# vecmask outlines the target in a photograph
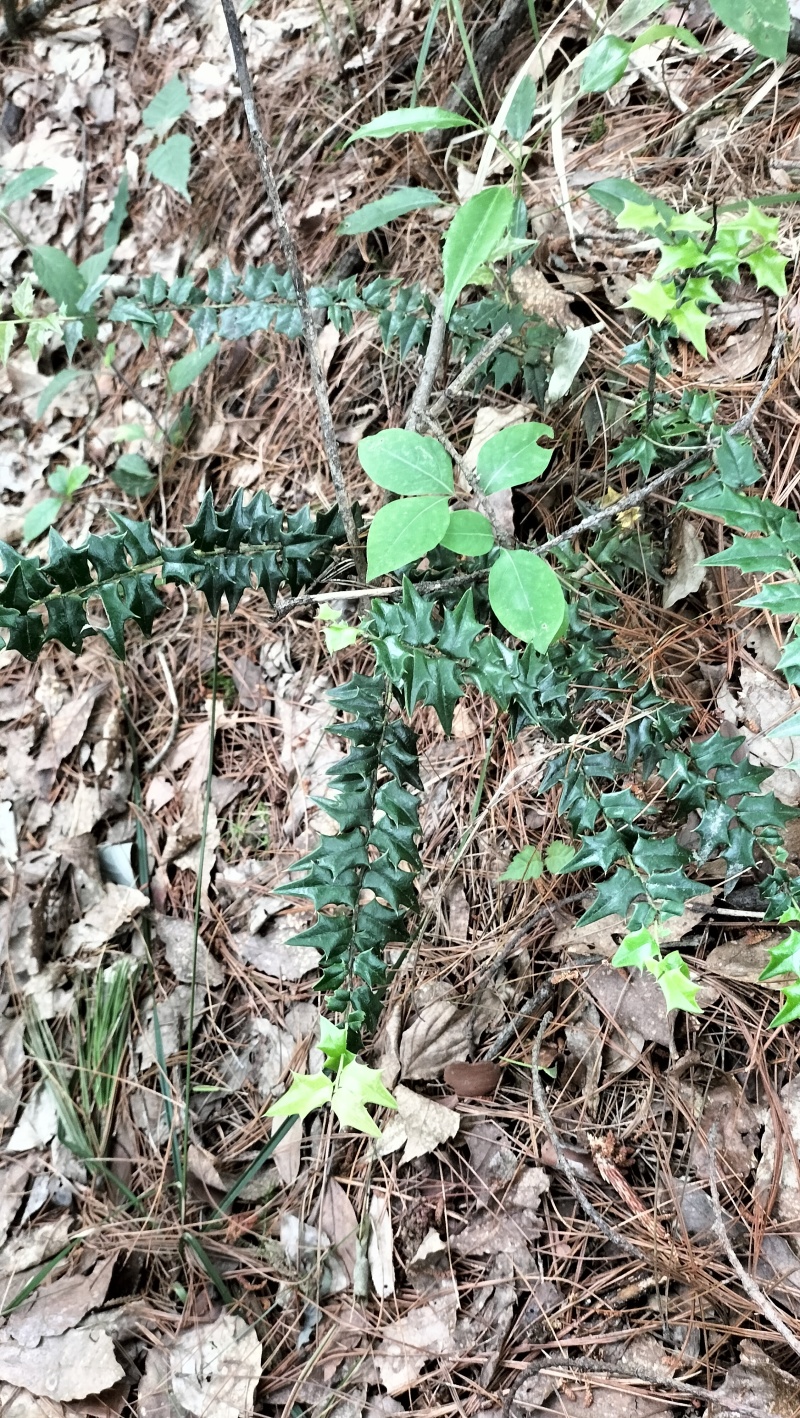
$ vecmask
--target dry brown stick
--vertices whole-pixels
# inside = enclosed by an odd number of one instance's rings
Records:
[[[544,1033],[554,1017],[551,1011],[544,1015],[535,1040],[532,1061],[532,1086],[535,1100],[548,1136],[568,1185],[588,1219],[594,1223],[606,1239],[632,1257],[651,1268],[654,1260],[632,1242],[617,1232],[595,1208],[582,1189],[550,1115],[539,1071],[539,1059]]]
[[[442,393],[437,396],[430,408],[430,413],[434,418],[444,411],[448,399],[460,395],[480,368],[500,347],[512,332],[511,323],[506,323],[490,337],[476,354],[467,362]]]
[[[590,1358],[560,1359],[556,1356],[550,1355],[533,1361],[515,1378],[503,1402],[502,1418],[510,1418],[512,1405],[517,1393],[525,1382],[548,1369],[568,1375],[580,1374],[585,1375],[611,1376],[620,1379],[633,1379],[661,1389],[700,1398],[707,1401],[718,1397],[713,1391],[691,1384],[686,1381],[655,1374],[638,1365],[613,1364]],[[743,1407],[742,1412],[757,1412]]]
[[[428,345],[420,376],[405,423],[406,430],[416,432],[427,411],[437,370],[441,359],[446,331],[446,322],[444,317],[443,298],[439,297],[435,303],[429,336]]]
[[[260,123],[240,26],[232,0],[221,0],[229,35],[246,117],[262,180],[272,211],[283,255],[292,280],[298,305],[326,456],[340,514],[359,580],[366,580],[366,562],[356,529],[343,475],[325,377],[322,366],[314,322],[294,240],[287,223],[268,149]]]
[[[714,1218],[714,1232],[722,1247],[745,1292],[766,1320],[781,1336],[794,1353],[800,1358],[800,1341],[790,1328],[776,1307],[763,1292],[753,1277],[744,1267],[735,1252],[726,1228],[722,1212],[718,1189],[716,1162],[716,1146],[718,1131],[716,1124],[709,1130],[707,1151],[709,1181]]]

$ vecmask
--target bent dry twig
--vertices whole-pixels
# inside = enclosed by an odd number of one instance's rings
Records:
[[[281,247],[295,290],[326,456],[340,514],[359,580],[366,578],[366,564],[364,552],[359,540],[344,480],[325,377],[322,365],[314,322],[294,240],[287,223],[275,175],[259,118],[240,26],[232,0],[221,0],[229,35],[244,108],[263,183],[272,211]]]

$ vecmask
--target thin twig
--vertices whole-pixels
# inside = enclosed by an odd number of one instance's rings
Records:
[[[548,979],[524,1003],[521,1008],[504,1028],[483,1056],[488,1060],[492,1061],[504,1055],[508,1046],[518,1038],[520,1028],[526,1020],[538,1013],[540,1009],[548,1004],[552,998],[554,990],[553,984]]]
[[[408,431],[416,432],[429,404],[436,374],[441,358],[446,330],[446,323],[443,310],[443,301],[440,296],[436,301],[430,329],[428,345],[420,377],[406,420],[405,426]],[[230,0],[223,0],[223,4],[230,3]]]
[[[512,325],[507,322],[490,337],[476,354],[467,363],[448,385],[444,391],[437,396],[430,409],[431,416],[436,417],[443,412],[449,399],[459,396],[466,388],[480,368],[500,347],[512,332]]]
[[[773,343],[770,361],[766,374],[752,403],[743,416],[734,423],[729,431],[733,435],[745,432],[749,432],[755,416],[764,400],[775,377],[780,357],[786,338],[784,332],[778,332]]]
[[[660,1389],[688,1395],[708,1401],[719,1397],[714,1392],[679,1379],[655,1374],[638,1365],[627,1365],[623,1362],[612,1364],[590,1358],[562,1359],[551,1355],[534,1360],[516,1377],[504,1399],[502,1411],[503,1418],[510,1418],[512,1405],[517,1393],[524,1383],[546,1370],[573,1375],[578,1374],[587,1375],[610,1376],[621,1379],[633,1379]],[[742,1412],[757,1411],[743,1407]]]
[[[156,655],[162,670],[166,685],[168,698],[172,709],[172,718],[169,732],[163,746],[145,763],[143,771],[149,774],[161,763],[170,751],[177,736],[180,714],[179,705],[170,670],[162,649],[157,649]]]
[[[589,1200],[582,1189],[550,1115],[539,1071],[539,1059],[543,1037],[554,1016],[550,1011],[543,1017],[534,1045],[532,1061],[532,1086],[535,1100],[546,1131],[568,1185],[587,1217],[593,1222],[608,1241],[648,1267],[652,1267],[652,1258],[632,1242],[615,1231]]]
[[[323,441],[338,507],[359,580],[366,578],[365,557],[357,533],[343,475],[325,378],[318,346],[316,331],[294,240],[288,226],[267,146],[260,123],[240,26],[232,0],[221,0],[228,30],[245,112],[263,183],[272,211],[283,255],[292,280],[302,323],[303,336],[309,363]]]
[[[422,413],[421,418],[451,458],[469,487],[479,507],[490,522],[495,540],[500,546],[510,547],[514,545],[514,539],[507,534],[499,522],[496,509],[489,498],[482,492],[475,471],[468,466],[436,419],[429,413]]]
[[[707,1147],[709,1181],[714,1218],[714,1232],[722,1247],[745,1292],[766,1320],[781,1336],[794,1353],[800,1358],[800,1341],[789,1327],[776,1307],[763,1292],[755,1280],[745,1269],[734,1250],[723,1218],[718,1189],[716,1161],[716,1144],[718,1132],[715,1124],[709,1131]]]

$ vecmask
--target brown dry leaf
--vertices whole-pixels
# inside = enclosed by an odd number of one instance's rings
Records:
[[[348,1279],[352,1282],[356,1259],[356,1243],[358,1224],[356,1213],[345,1190],[332,1176],[326,1181],[319,1212],[318,1225],[329,1237],[348,1275]]]
[[[432,1360],[452,1354],[458,1302],[455,1293],[449,1293],[429,1303],[413,1309],[400,1319],[384,1326],[381,1342],[374,1354],[374,1360],[382,1384],[390,1395],[402,1393],[414,1386],[424,1366]]]
[[[300,1171],[303,1131],[302,1122],[299,1118],[276,1148],[272,1157],[273,1163],[282,1181],[288,1186],[296,1181]],[[282,1126],[284,1119],[275,1117],[273,1120],[272,1135]]]
[[[46,737],[36,762],[36,769],[40,772],[55,770],[60,764],[82,741],[97,699],[109,687],[106,681],[91,686],[76,696],[70,696],[64,705],[51,719]]]
[[[780,800],[792,806],[800,805],[800,774],[791,763],[800,759],[800,736],[773,738],[767,737],[768,731],[782,723],[797,711],[797,700],[793,691],[756,667],[743,661],[740,667],[740,688],[738,692],[726,685],[717,697],[720,710],[739,726],[746,739],[748,757],[753,763],[776,769],[762,786],[762,791],[773,791]]]
[[[154,913],[153,922],[157,935],[165,946],[166,957],[176,981],[189,984],[194,976],[194,928],[191,921]],[[224,981],[224,973],[218,962],[211,957],[202,937],[198,936],[196,950],[196,978],[211,988],[219,987]]]
[[[566,293],[556,284],[548,280],[542,271],[531,265],[526,265],[515,270],[511,277],[511,289],[527,314],[537,315],[547,323],[561,327],[580,327],[583,322],[570,308],[571,295]]]
[[[244,932],[234,933],[232,940],[238,954],[250,965],[271,978],[289,982],[298,980],[316,969],[322,956],[314,947],[289,945],[280,937],[299,933],[306,923],[294,912],[286,916],[277,918],[264,936],[254,935]]]
[[[26,1348],[36,1345],[43,1337],[61,1335],[73,1328],[91,1311],[103,1304],[111,1279],[116,1257],[98,1261],[90,1275],[62,1277],[40,1288],[31,1299],[14,1311],[6,1327],[5,1334]]]
[[[724,1380],[705,1412],[705,1418],[730,1418],[731,1414],[756,1414],[771,1418],[795,1418],[800,1408],[800,1384],[795,1377],[777,1367],[758,1345],[745,1339],[740,1346],[740,1362],[727,1370]]]
[[[518,1155],[509,1147],[507,1135],[490,1119],[482,1118],[473,1122],[466,1121],[462,1130],[467,1132],[471,1171],[469,1179],[471,1188],[479,1205],[486,1206],[512,1181],[519,1164]]]
[[[781,1169],[771,1214],[773,1222],[800,1222],[800,1180],[790,1141],[794,1144],[794,1151],[800,1150],[800,1075],[789,1080],[780,1091],[782,1145]],[[773,1188],[777,1151],[774,1113],[771,1109],[767,1117],[761,1144],[762,1150],[756,1173],[754,1189],[754,1201],[763,1208],[767,1206]]]
[[[708,955],[704,963],[705,971],[723,978],[751,984],[759,983],[761,975],[768,965],[770,949],[786,938],[783,932],[760,942],[750,942],[741,938],[716,947]],[[775,981],[764,981],[763,988],[779,990],[779,984]]]
[[[191,1142],[187,1151],[187,1164],[189,1173],[209,1189],[226,1190],[226,1185],[219,1172],[215,1161],[211,1154]]]
[[[669,1018],[663,993],[654,978],[646,972],[634,969],[624,972],[604,964],[587,974],[586,987],[606,1017],[615,1027],[608,1041],[610,1055],[608,1067],[612,1074],[624,1072],[637,1063],[646,1042],[654,1042],[670,1048],[673,1034],[673,1025]]]
[[[389,1197],[388,1193],[373,1192],[370,1197],[369,1210],[370,1230],[367,1255],[373,1285],[378,1299],[384,1299],[395,1293],[395,1276],[393,1260],[393,1232]]]
[[[25,1160],[10,1161],[0,1168],[0,1248],[5,1241],[10,1226],[21,1205],[28,1179],[29,1167]]]
[[[0,1381],[20,1386],[35,1395],[58,1401],[80,1400],[108,1389],[125,1377],[125,1372],[115,1358],[113,1341],[102,1328],[75,1329],[59,1336],[46,1338],[34,1347],[24,1347],[0,1334]]]
[[[0,1256],[0,1277],[7,1277],[39,1265],[62,1250],[67,1243],[73,1219],[68,1215],[62,1215],[52,1220],[48,1220],[29,1230],[21,1230],[12,1240],[7,1242]]]
[[[451,1249],[455,1255],[467,1257],[479,1255],[494,1255],[503,1252],[513,1255],[520,1265],[533,1261],[525,1240],[541,1233],[542,1227],[541,1221],[524,1230],[520,1222],[509,1215],[493,1215],[470,1222],[458,1235],[451,1238]]]
[[[420,1007],[418,1016],[402,1035],[399,1051],[402,1077],[411,1080],[430,1080],[440,1078],[446,1064],[463,1060],[471,1052],[470,1015],[451,1000],[437,999]]]
[[[686,1090],[694,1116],[699,1120],[691,1133],[690,1154],[690,1165],[699,1177],[709,1179],[707,1139],[713,1126],[717,1129],[716,1152],[726,1171],[742,1179],[747,1177],[755,1164],[755,1150],[760,1136],[760,1120],[745,1098],[741,1087],[734,1078],[729,1077],[709,1090],[705,1099],[698,1093],[693,1099],[687,1086]]]
[[[62,952],[65,957],[73,957],[83,952],[96,953],[109,943],[122,927],[150,905],[149,896],[134,888],[110,882],[104,884],[100,898],[89,908],[81,919],[67,929],[63,937]]]
[[[21,1099],[23,1081],[24,1053],[24,1020],[20,1018],[11,1022],[4,1019],[0,1021],[0,1130],[13,1122]]]
[[[187,1412],[200,1418],[252,1418],[255,1391],[262,1374],[262,1346],[254,1327],[238,1317],[223,1314],[211,1324],[198,1326],[181,1334],[170,1347],[170,1389],[173,1399]]]
[[[404,1164],[433,1151],[440,1145],[456,1136],[460,1125],[460,1116],[454,1110],[410,1090],[402,1085],[397,1085],[394,1095],[397,1103],[397,1116],[391,1118],[385,1129],[378,1147],[379,1155],[385,1156],[404,1145],[404,1151],[400,1161]]]
[[[738,331],[729,337],[723,349],[713,351],[712,357],[715,366],[709,377],[709,382],[716,383],[732,384],[745,379],[755,371],[761,368],[768,356],[774,339],[774,317],[768,313],[766,306],[762,305],[760,318],[745,332]],[[727,324],[725,306],[715,312],[717,323],[721,322]]]
[[[680,523],[672,542],[672,553],[675,564],[675,572],[667,580],[663,589],[662,604],[666,610],[700,589],[708,574],[708,568],[701,564],[706,553],[698,524],[686,517]]]

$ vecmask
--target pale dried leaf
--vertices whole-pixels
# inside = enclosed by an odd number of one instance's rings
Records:
[[[319,1212],[319,1227],[330,1237],[331,1243],[335,1246],[349,1278],[352,1282],[356,1258],[356,1242],[358,1227],[358,1218],[345,1190],[332,1176],[326,1182]]]
[[[112,883],[105,883],[102,895],[80,920],[68,928],[63,938],[62,951],[65,956],[71,957],[85,951],[92,953],[99,951],[115,936],[117,932],[150,904],[148,896],[137,889]]]
[[[406,1145],[400,1162],[407,1163],[430,1152],[457,1134],[460,1124],[460,1117],[458,1113],[399,1084],[394,1093],[398,1108],[397,1120],[392,1119],[386,1129],[378,1150],[381,1156]],[[396,1123],[390,1135],[389,1129]]]
[[[265,937],[242,932],[236,933],[232,938],[238,954],[249,964],[262,973],[272,978],[284,981],[295,981],[316,970],[321,958],[320,953],[312,947],[294,946],[281,940],[281,935],[285,933],[294,934],[302,927],[294,917],[282,930],[276,921]]]
[[[0,1102],[0,1128],[5,1127],[13,1121],[20,1103],[23,1083],[24,1049],[24,1022],[21,1018],[9,1023],[4,1020],[0,1021]]]
[[[32,1298],[12,1313],[5,1332],[13,1340],[26,1347],[33,1347],[44,1337],[61,1335],[73,1328],[91,1311],[103,1303],[111,1280],[116,1258],[112,1256],[98,1262],[89,1275],[61,1277],[38,1289]]]
[[[686,517],[680,524],[673,539],[672,553],[676,568],[674,574],[667,579],[663,592],[662,605],[666,609],[696,592],[703,584],[708,574],[708,569],[701,564],[706,553],[698,524]]]
[[[780,1130],[783,1135],[781,1139],[781,1170],[777,1182],[771,1216],[773,1222],[795,1223],[800,1221],[800,1178],[793,1153],[800,1151],[800,1077],[794,1077],[785,1084],[780,1093]],[[761,1145],[761,1155],[756,1172],[754,1191],[754,1200],[764,1208],[772,1192],[775,1180],[777,1149],[775,1115],[772,1109],[768,1112]]]
[[[403,1033],[399,1048],[402,1077],[411,1080],[439,1079],[447,1064],[463,1060],[471,1052],[470,1019],[468,1012],[460,1009],[454,1002],[442,999],[421,1007],[417,1018]]]
[[[199,1326],[180,1335],[170,1349],[170,1369],[172,1393],[185,1410],[199,1418],[252,1418],[255,1391],[262,1373],[262,1346],[255,1329],[241,1318],[223,1314],[211,1324]]]
[[[12,1240],[8,1241],[0,1254],[0,1277],[12,1276],[21,1271],[36,1267],[62,1250],[67,1243],[73,1218],[63,1214],[52,1220],[48,1220],[29,1230],[21,1230]]]
[[[105,681],[91,686],[78,695],[70,698],[51,720],[45,740],[36,762],[37,771],[54,770],[82,741],[97,699],[109,687]]]
[[[288,1186],[295,1182],[300,1171],[303,1130],[302,1122],[299,1118],[276,1148],[272,1157],[273,1163],[282,1181]],[[283,1124],[285,1119],[278,1117],[273,1119],[272,1136]]]
[[[383,1299],[395,1293],[395,1277],[393,1261],[393,1233],[389,1197],[387,1193],[373,1192],[370,1197],[369,1208],[370,1230],[367,1255],[373,1285],[378,1298]]]
[[[63,1335],[43,1339],[36,1347],[26,1348],[0,1335],[0,1380],[17,1385],[36,1395],[60,1401],[78,1400],[104,1391],[125,1377],[125,1372],[115,1358],[113,1341],[102,1328],[74,1329]]]
[[[22,1203],[29,1173],[29,1167],[26,1161],[19,1160],[6,1163],[0,1170],[0,1247],[4,1243],[10,1226]]]
[[[189,983],[194,976],[194,927],[191,921],[155,914],[153,920],[156,931],[165,946],[166,958],[175,977],[179,982]],[[202,937],[198,935],[196,955],[196,978],[211,988],[223,984],[224,974],[218,962],[211,957]]]
[[[781,1369],[753,1342],[744,1339],[740,1346],[740,1362],[728,1368],[723,1382],[706,1410],[706,1418],[730,1418],[731,1414],[749,1414],[768,1415],[772,1418],[795,1418],[800,1406],[800,1384],[794,1376]]]
[[[689,1158],[691,1167],[700,1177],[707,1179],[709,1175],[707,1139],[713,1126],[717,1131],[715,1148],[719,1164],[725,1172],[743,1179],[748,1176],[755,1164],[755,1150],[760,1136],[760,1120],[745,1098],[741,1087],[733,1077],[727,1077],[709,1090],[704,1098],[697,1094],[692,1110],[699,1123],[692,1129]]]
[[[45,1147],[55,1136],[58,1124],[58,1113],[54,1096],[49,1086],[45,1083],[40,1083],[36,1087],[27,1102],[20,1118],[6,1146],[6,1150],[10,1153],[24,1152]]]
[[[457,1299],[455,1295],[447,1295],[436,1301],[413,1309],[400,1319],[384,1326],[381,1342],[374,1354],[375,1363],[382,1384],[391,1396],[406,1391],[415,1384],[424,1366],[431,1360],[451,1353],[457,1313]]]

